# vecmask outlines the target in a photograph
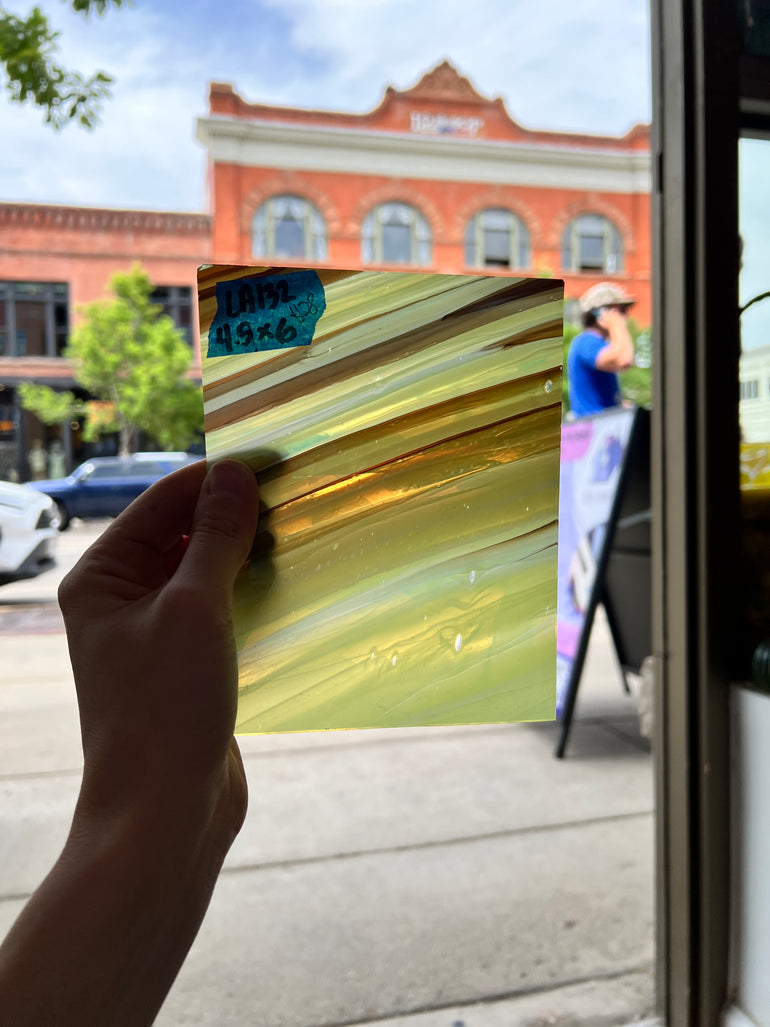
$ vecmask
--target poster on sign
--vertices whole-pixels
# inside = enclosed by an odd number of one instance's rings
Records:
[[[234,624],[239,657],[239,703],[236,729],[241,733],[550,720],[555,710],[557,526],[560,434],[563,284],[549,279],[298,268],[206,267],[198,273],[207,457],[212,461],[228,456],[247,461],[258,478],[263,511],[254,551],[234,587]]]
[[[591,604],[597,573],[597,568],[617,491],[635,415],[634,409],[618,408],[596,416],[567,422],[563,425],[560,476],[557,643],[557,716],[561,718],[575,660],[587,617],[592,613]]]

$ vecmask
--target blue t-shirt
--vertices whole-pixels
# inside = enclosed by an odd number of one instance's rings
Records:
[[[613,372],[596,369],[596,360],[598,355],[608,344],[606,338],[595,330],[586,329],[574,338],[569,349],[567,365],[570,408],[577,417],[596,413],[621,404],[622,400],[618,376]]]

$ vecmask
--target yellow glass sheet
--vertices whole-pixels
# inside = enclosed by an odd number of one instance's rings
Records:
[[[557,530],[560,431],[563,283],[547,279],[317,269],[324,307],[308,292],[306,306],[322,312],[304,345],[289,345],[298,301],[279,319],[286,296],[268,283],[286,283],[293,298],[293,275],[305,269],[207,267],[198,272],[207,456],[212,461],[231,455],[246,461],[258,475],[263,511],[254,552],[235,587],[235,627],[240,669],[237,730],[242,733],[422,725],[445,725],[553,719],[555,709]],[[246,281],[245,309],[260,297],[248,331],[238,325],[238,303],[220,290],[235,279]],[[207,357],[211,324],[213,344],[236,347],[263,334],[281,348]],[[273,320],[257,323],[264,305]],[[231,314],[232,333],[221,328]]]

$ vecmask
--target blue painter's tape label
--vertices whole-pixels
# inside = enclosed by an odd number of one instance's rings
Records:
[[[213,357],[310,345],[312,341],[316,325],[326,306],[324,288],[317,273],[312,270],[302,270],[291,274],[255,276],[216,283],[217,312],[209,330],[208,356]]]

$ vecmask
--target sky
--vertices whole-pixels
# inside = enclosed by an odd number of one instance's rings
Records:
[[[103,69],[115,78],[112,98],[105,103],[101,123],[91,132],[72,124],[56,134],[35,107],[13,105],[0,93],[0,138],[5,141],[0,169],[0,200],[187,211],[207,211],[205,154],[195,137],[195,119],[207,114],[210,81],[230,82],[246,101],[363,113],[377,106],[388,84],[404,90],[446,58],[484,95],[503,98],[510,115],[526,128],[623,134],[635,123],[650,120],[649,28],[647,0],[412,0],[184,0],[134,0],[133,5],[86,19],[73,13],[64,0],[36,0],[60,34],[60,64],[84,73]],[[33,0],[12,0],[4,6],[26,15]]]
[[[742,306],[754,297],[770,290],[770,233],[766,230],[770,220],[770,191],[768,187],[767,167],[770,156],[770,141],[763,139],[742,139],[739,148],[739,211],[740,229],[743,240],[743,266],[740,277],[740,302]],[[751,307],[741,318],[741,337],[743,350],[770,345],[770,297]]]

